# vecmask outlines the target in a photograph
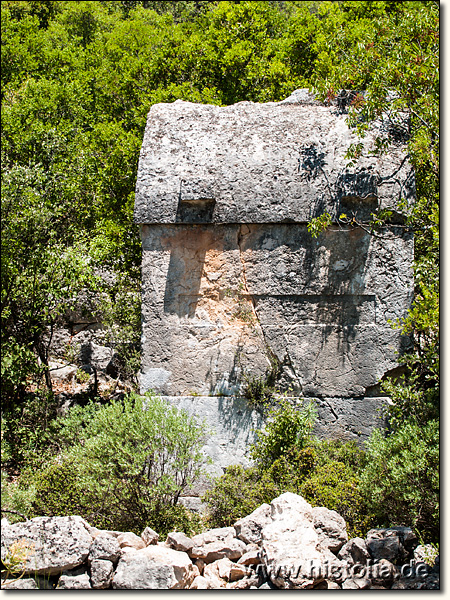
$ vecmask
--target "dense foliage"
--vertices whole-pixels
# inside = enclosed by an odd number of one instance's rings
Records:
[[[273,498],[287,491],[299,494],[314,506],[325,506],[340,513],[347,521],[350,536],[364,536],[368,529],[377,523],[374,513],[369,510],[368,495],[363,492],[359,484],[359,480],[366,464],[365,453],[353,442],[319,441],[310,434],[316,417],[309,406],[293,408],[283,399],[271,412],[266,432],[261,432],[251,450],[256,460],[254,466],[247,468],[236,465],[227,468],[223,476],[216,481],[214,487],[205,494],[205,500],[208,506],[208,523],[216,527],[232,525],[236,520],[247,515],[263,503],[270,503]],[[385,513],[381,510],[379,514],[379,521],[383,520]]]
[[[338,99],[349,106],[349,123],[360,133],[382,113],[389,124],[372,151],[383,152],[400,136],[408,141],[408,154],[416,173],[417,200],[409,207],[406,225],[415,231],[415,300],[408,317],[398,325],[415,340],[414,350],[402,359],[406,367],[402,378],[382,383],[393,402],[389,412],[391,432],[374,435],[367,450],[372,462],[369,480],[375,482],[374,502],[388,511],[376,518],[398,522],[403,519],[427,530],[423,515],[427,515],[436,536],[438,471],[439,377],[438,293],[439,281],[439,3],[431,0],[402,2],[390,1],[199,2],[6,0],[1,3],[2,21],[1,95],[2,99],[1,345],[2,359],[2,464],[11,476],[47,463],[46,480],[57,488],[56,478],[71,480],[64,465],[55,465],[51,457],[59,452],[56,407],[49,370],[49,350],[54,332],[84,296],[93,300],[87,309],[103,317],[110,342],[122,355],[117,375],[134,383],[139,361],[140,319],[140,239],[132,218],[137,163],[146,117],[151,104],[181,99],[203,103],[230,104],[244,100],[263,101],[281,100],[298,87],[311,87],[325,100]],[[312,476],[304,491],[308,498],[334,503],[324,490],[340,472],[350,491],[362,468],[335,457],[319,464],[318,449],[274,447],[272,470],[245,472],[236,467],[236,479],[252,498],[266,499],[284,486],[282,472]],[[359,224],[375,232],[389,225],[389,213],[374,214],[371,223]],[[314,236],[331,223],[327,213],[309,225]],[[12,505],[20,508],[28,499],[18,493]],[[361,150],[357,143],[348,153],[350,163]],[[427,465],[414,471],[413,466],[422,457]],[[256,451],[269,458],[269,445]],[[260,484],[272,492],[257,491]],[[13,496],[20,486],[9,488]]]
[[[106,406],[93,402],[84,407],[74,406],[64,418],[57,419],[49,443],[58,443],[59,452],[38,469],[28,469],[22,476],[23,507],[29,514],[54,516],[65,514],[79,514],[100,528],[141,532],[148,524],[162,534],[182,523],[185,528],[189,526],[189,518],[182,506],[177,506],[179,496],[198,478],[205,460],[200,449],[206,438],[206,429],[192,418],[148,392],[144,397],[132,394],[121,401],[113,401]]]

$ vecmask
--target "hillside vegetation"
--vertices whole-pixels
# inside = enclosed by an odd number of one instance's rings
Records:
[[[438,318],[439,257],[439,3],[434,1],[334,1],[253,2],[51,1],[2,1],[2,121],[1,326],[2,380],[2,490],[2,516],[76,510],[72,503],[60,505],[46,493],[57,485],[75,485],[67,473],[65,456],[85,457],[100,473],[109,457],[105,440],[84,442],[96,435],[90,421],[101,423],[109,414],[94,395],[86,399],[87,407],[65,418],[58,417],[49,369],[49,350],[52,333],[74,306],[81,290],[99,299],[96,311],[114,326],[114,344],[123,350],[122,377],[134,382],[139,367],[141,250],[138,230],[132,219],[137,165],[147,114],[152,104],[182,99],[194,102],[227,105],[245,100],[264,102],[284,99],[295,89],[308,86],[324,100],[340,98],[350,102],[349,122],[361,132],[383,112],[390,115],[391,125],[372,151],[383,152],[400,136],[408,141],[409,158],[416,170],[417,200],[408,210],[406,225],[415,232],[415,298],[408,316],[402,323],[392,323],[414,337],[414,351],[402,358],[406,372],[400,379],[383,381],[383,389],[391,398],[390,431],[373,433],[364,463],[352,452],[347,462],[336,457],[336,451],[299,448],[301,457],[286,446],[276,460],[286,461],[283,470],[297,469],[291,481],[309,497],[323,502],[323,479],[343,469],[346,474],[332,485],[346,484],[346,507],[365,494],[360,503],[377,524],[412,524],[428,539],[438,540],[439,349]],[[91,475],[75,484],[90,487],[99,523],[117,524],[106,500],[98,495]],[[263,477],[274,477],[260,464],[258,472],[234,474],[263,499],[270,493],[257,490]],[[376,233],[392,215],[376,213],[368,223],[348,223]],[[140,509],[143,521],[154,513],[154,499],[146,496]],[[168,498],[157,498],[158,507],[176,504],[180,489],[175,486]],[[330,223],[326,214],[310,224],[314,236]],[[163,528],[183,517],[170,511],[161,521]],[[276,494],[289,484],[276,474]],[[114,273],[113,284],[106,285],[100,272]],[[190,441],[200,439],[202,432],[189,428]],[[349,162],[362,150],[356,145],[349,149]],[[111,431],[120,447],[126,433]],[[305,484],[312,471],[316,480]],[[79,433],[67,435],[76,424]],[[174,424],[174,431],[189,424]],[[222,509],[216,508],[218,523]]]

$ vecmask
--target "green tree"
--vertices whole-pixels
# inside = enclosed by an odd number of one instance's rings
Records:
[[[70,245],[63,244],[50,225],[55,214],[46,203],[44,194],[46,177],[42,170],[13,167],[4,177],[2,183],[2,243],[1,266],[2,285],[1,308],[2,381],[5,401],[4,410],[10,408],[12,403],[19,401],[27,384],[37,381],[42,373],[50,390],[51,382],[48,368],[49,350],[54,329],[61,316],[72,307],[77,294],[84,285],[93,286],[93,277],[82,238]]]

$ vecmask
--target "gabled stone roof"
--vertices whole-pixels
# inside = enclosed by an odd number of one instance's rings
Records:
[[[134,218],[136,223],[245,223],[306,222],[325,211],[335,216],[358,207],[360,218],[366,218],[376,208],[395,207],[402,198],[409,200],[414,196],[414,176],[406,157],[404,145],[400,144],[381,157],[367,155],[373,140],[383,123],[377,123],[363,140],[365,151],[353,168],[348,168],[345,155],[350,144],[360,141],[346,123],[347,115],[335,105],[325,106],[306,90],[298,90],[284,101],[263,104],[245,102],[223,107],[182,102],[154,104],[149,112],[140,156],[137,180]]]

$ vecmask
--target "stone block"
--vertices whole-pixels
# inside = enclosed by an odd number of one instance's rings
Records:
[[[121,547],[117,538],[113,535],[103,531],[98,535],[96,536],[90,548],[89,555],[89,561],[98,560],[108,560],[115,564],[117,563],[121,554]]]
[[[166,539],[166,545],[176,550],[185,552],[189,552],[194,546],[194,542],[182,532],[170,532]]]
[[[91,573],[91,583],[93,589],[105,589],[109,588],[111,584],[114,571],[114,564],[109,560],[99,559],[95,559],[91,561],[90,569]]]
[[[261,534],[263,527],[271,521],[271,507],[267,504],[262,504],[249,515],[239,520],[233,525],[236,532],[236,536],[247,544],[255,543],[259,544],[261,540]]]
[[[362,142],[364,151],[350,170],[345,155],[350,144],[360,141],[346,123],[346,115],[335,106],[324,105],[306,90],[297,90],[286,101],[261,104],[245,102],[225,107],[178,102],[154,105],[149,112],[138,166],[134,219],[141,226],[142,252],[142,345],[141,392],[151,389],[181,405],[192,395],[192,409],[206,415],[219,430],[207,451],[220,471],[228,460],[245,464],[244,447],[253,441],[250,434],[256,415],[240,400],[226,401],[221,398],[243,396],[247,375],[264,380],[276,363],[279,389],[300,398],[317,398],[319,436],[363,441],[380,422],[375,416],[382,401],[378,389],[381,378],[399,368],[399,355],[411,347],[411,340],[389,324],[405,316],[413,296],[413,235],[402,226],[399,201],[412,202],[415,192],[414,174],[400,144],[379,158],[369,153],[381,123],[371,126]],[[395,220],[375,237],[359,226],[342,226],[338,219],[342,212],[359,223],[369,219],[372,212],[388,207],[394,210]],[[315,239],[308,231],[309,221],[325,212],[330,213],[333,225]]]
[[[247,101],[224,107],[195,104],[179,100],[175,102],[154,105],[149,112],[139,161],[136,191],[135,220],[140,223],[212,222],[223,223],[305,222],[318,211],[354,208],[354,199],[360,200],[355,206],[362,216],[374,205],[397,205],[402,196],[409,200],[415,194],[414,177],[410,165],[405,163],[402,148],[397,147],[381,158],[367,154],[378,131],[374,126],[362,141],[365,150],[353,171],[348,169],[345,154],[351,143],[359,142],[355,131],[348,128],[345,115],[333,106],[325,106],[305,90],[299,90],[283,102],[260,104]]]
[[[113,589],[126,589],[130,590],[141,589],[188,589],[195,577],[193,565],[187,554],[157,545],[152,545],[125,555],[120,559],[113,578],[112,585]]]
[[[68,516],[66,517],[37,517],[25,522],[10,524],[2,528],[1,545],[1,556],[3,560],[13,544],[19,542],[27,544],[29,551],[25,563],[25,575],[29,574],[36,575],[42,574],[47,575],[58,574],[65,570],[72,569],[83,564],[88,557],[90,548],[93,538],[89,524],[79,516]]]
[[[141,537],[145,544],[146,545],[152,545],[157,544],[157,543],[159,539],[159,534],[149,527],[146,527],[142,533],[141,532]]]
[[[337,554],[344,544],[348,541],[348,537],[346,527],[346,523],[342,516],[333,510],[330,510],[324,507],[315,507],[312,509],[314,524],[314,526],[319,535],[319,540],[322,546],[328,549],[335,554]]]

